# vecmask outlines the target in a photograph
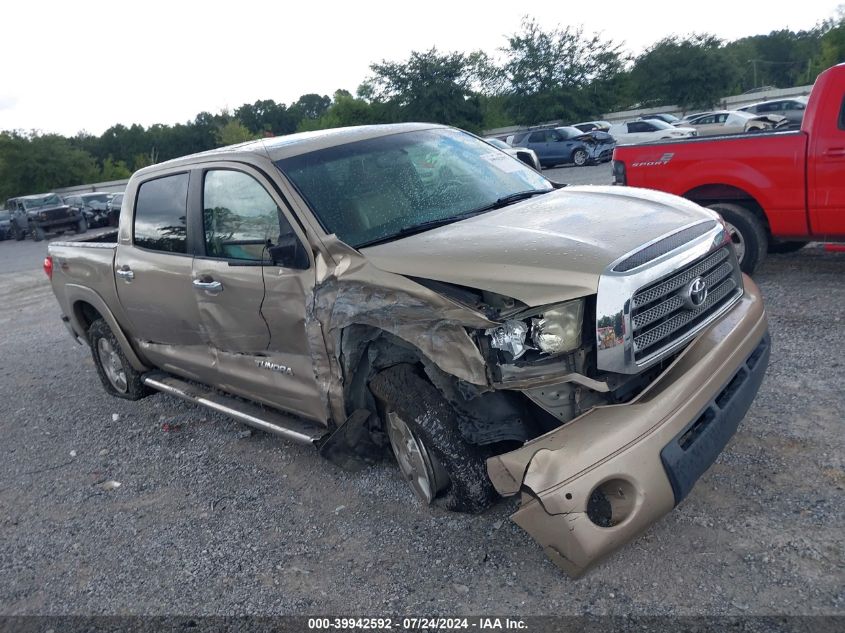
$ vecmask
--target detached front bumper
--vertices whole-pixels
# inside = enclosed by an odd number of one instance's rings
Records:
[[[561,427],[509,453],[490,458],[487,463],[489,476],[499,493],[507,496],[522,492],[521,505],[511,518],[540,543],[553,561],[573,577],[636,536],[678,504],[723,449],[748,410],[758,390],[768,364],[770,345],[766,317],[758,287],[746,276],[744,297],[727,313],[698,336],[652,384],[630,403],[597,407]]]

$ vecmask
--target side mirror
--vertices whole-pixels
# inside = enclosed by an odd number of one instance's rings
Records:
[[[304,270],[309,268],[310,262],[306,250],[294,234],[280,236],[279,240],[279,244],[270,246],[268,252],[272,260],[273,264],[286,268]]]

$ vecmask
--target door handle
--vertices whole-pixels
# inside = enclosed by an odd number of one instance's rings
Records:
[[[824,151],[824,155],[830,157],[845,157],[845,147],[832,147]]]
[[[133,271],[125,266],[116,270],[116,275],[122,279],[126,281],[130,281],[134,279],[135,275]]]
[[[223,291],[223,286],[221,282],[213,280],[204,281],[203,279],[194,279],[192,283],[195,289],[204,291],[206,294],[215,295]]]

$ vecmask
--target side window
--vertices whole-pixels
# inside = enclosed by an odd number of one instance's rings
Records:
[[[843,99],[840,108],[838,124],[838,128],[841,130],[845,130],[845,96]]]
[[[248,174],[230,170],[209,170],[205,176],[203,191],[203,219],[206,254],[211,257],[272,263],[281,259],[280,265],[299,268],[285,256],[285,249],[296,250],[299,242],[292,228],[271,196],[261,184]]]
[[[134,244],[139,247],[159,251],[187,254],[187,238],[186,217],[188,182],[188,174],[177,174],[148,181],[141,184],[137,193],[134,222]]]
[[[546,131],[536,131],[531,134],[528,140],[529,143],[537,143],[546,142]]]

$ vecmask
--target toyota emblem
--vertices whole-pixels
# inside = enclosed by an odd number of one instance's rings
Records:
[[[689,308],[694,309],[701,307],[704,303],[708,294],[708,289],[705,280],[701,277],[697,277],[688,284],[686,291],[686,301]]]

